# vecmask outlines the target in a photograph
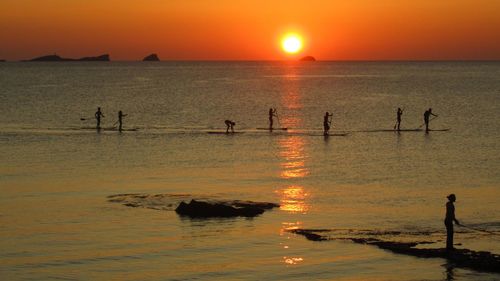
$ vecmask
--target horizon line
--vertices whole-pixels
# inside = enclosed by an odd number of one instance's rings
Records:
[[[166,62],[301,62],[305,63],[326,62],[500,62],[500,58],[498,59],[372,59],[324,59],[326,60],[317,59],[314,61],[302,61],[298,59],[293,60],[289,59],[250,59],[168,59],[156,61],[130,60],[125,59],[123,60],[95,61],[41,61],[19,60],[14,60],[0,59],[0,62],[4,62],[43,63],[56,63],[99,62],[105,63],[114,62],[147,62],[151,63]]]

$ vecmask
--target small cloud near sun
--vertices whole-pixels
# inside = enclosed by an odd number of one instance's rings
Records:
[[[285,35],[284,35],[281,42],[281,46],[284,52],[288,53],[289,54],[295,54],[301,51],[303,47],[303,40],[301,36],[297,34],[293,33],[289,33]]]

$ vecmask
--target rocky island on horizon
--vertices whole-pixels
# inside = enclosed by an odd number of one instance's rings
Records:
[[[77,59],[69,58],[65,58],[61,57],[56,54],[52,55],[48,55],[34,58],[29,60],[25,60],[25,61],[30,62],[56,62],[77,61],[110,61],[110,57],[109,54],[104,54],[99,56],[93,57],[84,57]]]
[[[154,54],[151,54],[143,58],[143,61],[160,61],[160,60],[157,54],[156,53],[152,53]]]
[[[306,56],[304,57],[303,57],[299,60],[302,61],[316,61],[316,59],[312,56]]]

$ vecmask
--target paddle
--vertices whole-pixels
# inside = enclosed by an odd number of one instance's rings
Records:
[[[281,129],[281,125],[279,117],[277,112],[276,109],[274,109],[276,114],[276,116],[278,123],[278,124]]]
[[[437,116],[434,117],[429,120],[429,124],[430,122],[431,121],[435,119],[439,117]],[[418,129],[419,129],[425,125],[425,122],[419,126]]]
[[[494,235],[499,235],[499,233],[497,233],[489,231],[482,229],[480,229],[468,226],[462,224],[458,224],[458,225],[463,227],[466,228],[477,231],[486,233]]]
[[[333,111],[329,111],[332,112],[331,116],[328,116],[328,125],[330,129],[331,127],[333,115]],[[324,132],[324,134],[325,136],[329,134],[329,132]]]

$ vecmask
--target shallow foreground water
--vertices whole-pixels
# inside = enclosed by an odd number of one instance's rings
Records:
[[[463,224],[497,233],[490,234],[457,227],[456,247],[500,253],[500,156],[499,152],[500,126],[500,62],[398,63],[195,62],[127,63],[0,63],[0,192],[0,276],[2,280],[146,280],[496,280],[500,275],[457,268],[442,259],[423,259],[394,254],[377,248],[344,241],[311,242],[286,230],[294,228],[329,228],[355,234],[361,230],[396,231],[413,234],[432,232],[432,237],[417,237],[434,241],[429,247],[444,247],[444,204],[449,193],[457,194],[456,213]],[[193,220],[179,217],[173,210],[178,202],[192,198],[255,200],[280,203],[281,207],[254,218]],[[449,131],[399,133],[380,131],[394,128],[396,107],[404,108],[402,128],[417,129],[423,122],[423,112],[430,106],[439,117],[431,122],[431,128]],[[125,113],[124,128],[132,131],[94,130],[93,115],[98,105],[104,112],[103,127],[113,127],[120,109]],[[279,118],[274,124],[290,130],[269,132],[255,129],[267,126],[267,112],[271,106],[277,108]],[[322,137],[322,119],[325,111],[333,112],[333,133],[349,133],[345,136]],[[241,135],[208,134],[209,131],[225,131],[224,119],[232,119]],[[123,199],[134,200],[138,208],[110,202],[108,196],[137,193],[145,196],[121,195]],[[401,239],[413,239],[409,234]]]

